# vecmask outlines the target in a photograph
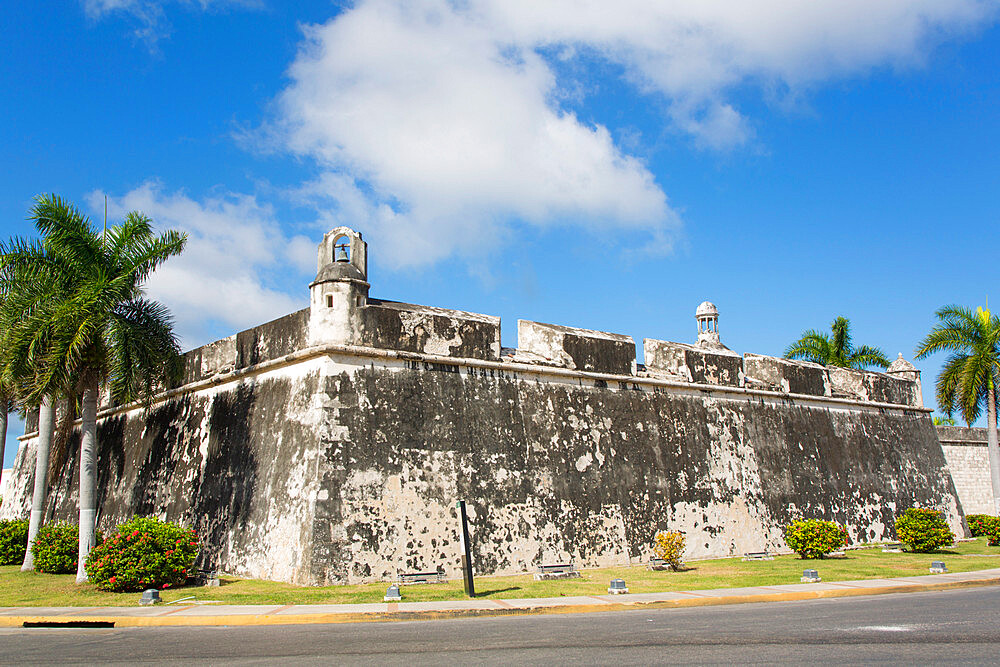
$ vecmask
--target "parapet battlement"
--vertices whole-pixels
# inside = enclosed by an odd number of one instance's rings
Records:
[[[432,357],[471,360],[566,369],[582,373],[648,378],[684,383],[731,387],[922,408],[919,371],[900,356],[885,373],[845,369],[754,354],[738,355],[720,343],[717,307],[705,301],[696,310],[698,338],[695,344],[643,339],[645,364],[637,364],[636,344],[630,336],[523,320],[518,321],[518,347],[501,348],[499,317],[461,311],[381,300],[368,296],[367,246],[359,233],[342,226],[328,233],[319,247],[318,275],[311,285],[311,307],[188,352],[184,384],[286,356],[311,347],[330,345],[386,350]]]

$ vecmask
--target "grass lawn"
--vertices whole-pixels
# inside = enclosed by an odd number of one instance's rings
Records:
[[[850,580],[927,574],[932,560],[944,560],[951,573],[1000,567],[1000,547],[988,547],[984,537],[972,542],[961,542],[951,548],[928,554],[902,553],[882,553],[880,548],[848,551],[846,557],[817,560],[802,560],[793,555],[779,556],[774,560],[743,562],[739,558],[693,561],[682,572],[650,571],[643,566],[620,567],[583,570],[579,579],[535,582],[531,574],[502,577],[476,577],[477,597],[496,598],[524,598],[606,594],[610,578],[625,578],[631,593],[640,593],[798,583],[803,569],[814,568],[825,581]],[[267,581],[223,577],[221,587],[184,587],[162,591],[161,596],[165,603],[194,595],[190,602],[215,601],[226,604],[312,604],[381,602],[388,583],[347,586],[303,587]],[[0,606],[136,606],[140,595],[136,593],[103,593],[88,584],[75,585],[75,575],[55,575],[20,572],[19,566],[2,566],[0,570]],[[426,601],[460,599],[464,597],[460,579],[441,584],[405,586],[401,588],[404,601]]]

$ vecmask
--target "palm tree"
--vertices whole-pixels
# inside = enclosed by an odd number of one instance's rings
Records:
[[[22,565],[22,571],[34,570],[32,544],[42,523],[47,492],[50,444],[53,439],[56,413],[53,401],[50,397],[45,397],[37,407],[38,411],[38,435],[36,443],[35,474],[31,510],[25,555]],[[9,412],[15,408],[14,398],[21,392],[6,372],[0,372],[0,399],[6,408],[2,415],[2,429],[0,429],[0,461],[3,460]],[[8,271],[0,274],[0,313],[2,313],[6,302],[6,289],[11,283]],[[0,366],[8,364],[9,358],[0,346]],[[6,265],[0,259],[0,266]],[[5,250],[0,243],[0,251]]]
[[[97,431],[96,422],[98,395],[102,386],[109,386],[114,402],[149,401],[158,382],[179,371],[179,347],[172,329],[172,319],[165,306],[144,297],[142,285],[159,264],[182,251],[187,236],[172,230],[156,237],[149,218],[137,212],[128,213],[123,222],[101,233],[92,229],[89,220],[73,205],[53,195],[37,197],[30,216],[42,238],[36,242],[14,239],[3,254],[2,267],[7,297],[0,320],[3,327],[7,361],[3,370],[10,380],[23,384],[26,401],[38,401],[67,387],[82,397],[81,406],[79,556],[77,582],[87,581],[84,563],[95,540]]]
[[[791,359],[803,359],[824,365],[860,369],[870,366],[886,368],[891,364],[884,353],[878,348],[865,345],[855,348],[851,345],[850,322],[846,317],[839,316],[831,323],[832,337],[817,330],[809,330],[787,348],[784,357]]]
[[[54,401],[48,396],[43,398],[39,407],[38,432],[36,447],[35,474],[27,544],[24,560],[21,567],[21,571],[30,571],[34,569],[32,545],[43,520],[45,502],[47,495],[47,483],[48,477],[50,445],[54,434],[56,413]]]
[[[987,417],[987,442],[996,515],[1000,516],[1000,449],[998,445],[996,395],[1000,377],[1000,317],[991,314],[988,308],[977,308],[975,312],[961,306],[947,306],[937,311],[938,322],[917,348],[917,358],[923,358],[939,351],[951,352],[936,382],[936,392],[939,408],[950,416],[957,409],[968,424],[978,419],[985,406]]]

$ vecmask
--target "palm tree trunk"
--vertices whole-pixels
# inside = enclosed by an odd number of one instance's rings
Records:
[[[991,377],[987,389],[987,442],[989,457],[993,495],[994,515],[1000,517],[1000,442],[998,442],[997,421],[996,391]]]
[[[94,545],[96,536],[96,465],[97,435],[96,422],[98,387],[96,382],[88,382],[83,392],[80,459],[79,512],[79,541],[77,583],[87,582],[88,578],[85,568],[85,561]]]
[[[32,549],[33,542],[42,522],[47,490],[49,451],[56,420],[55,401],[49,397],[45,397],[39,408],[38,431],[36,454],[34,487],[29,525],[27,549],[21,571],[30,571],[34,569]]]
[[[5,453],[5,448],[8,423],[8,413],[9,403],[6,397],[0,396],[2,400],[2,415],[0,415],[0,489],[3,489],[3,483],[2,472]],[[1,503],[3,498],[0,498]]]

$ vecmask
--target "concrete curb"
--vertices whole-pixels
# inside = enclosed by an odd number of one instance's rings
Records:
[[[613,596],[579,596],[564,598],[493,600],[466,600],[426,603],[403,603],[352,605],[302,605],[300,610],[290,605],[230,606],[188,606],[147,608],[47,608],[41,613],[32,613],[32,608],[0,608],[0,627],[102,627],[231,626],[379,622],[597,612],[692,607],[768,602],[798,601],[829,598],[934,591],[1000,585],[1000,568],[976,572],[903,578],[756,587],[739,589],[721,589]]]

